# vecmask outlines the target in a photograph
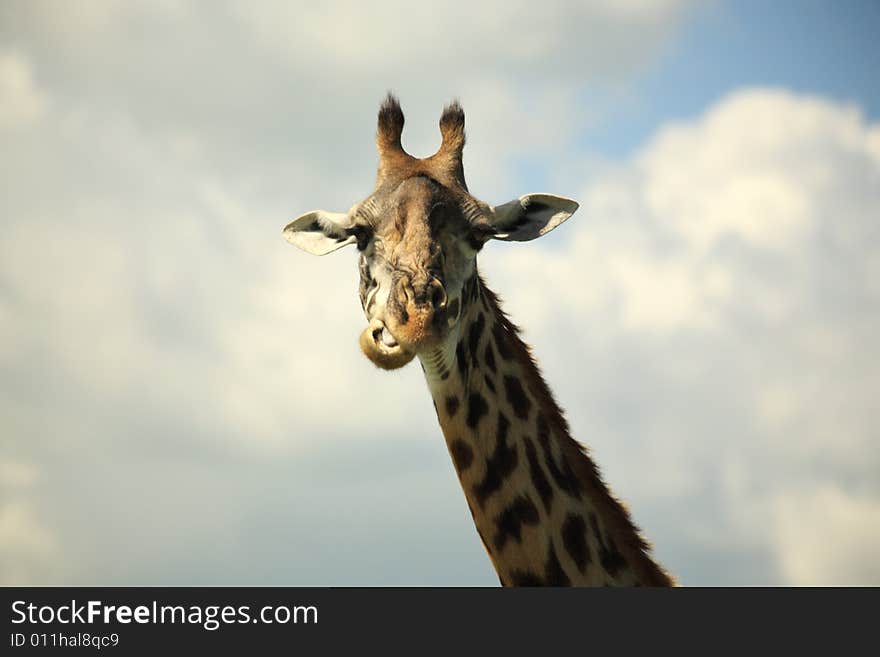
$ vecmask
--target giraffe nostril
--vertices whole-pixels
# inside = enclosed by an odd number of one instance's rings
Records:
[[[448,300],[445,288],[441,281],[437,277],[432,277],[429,282],[427,287],[426,294],[427,300],[435,311],[441,311],[445,309]]]
[[[398,301],[405,307],[409,306],[414,300],[414,295],[409,278],[405,276],[401,276],[394,284],[394,288]]]
[[[448,304],[447,312],[448,310],[448,319],[453,322],[458,319],[458,316],[460,308],[460,302],[457,298]]]
[[[439,282],[433,286],[430,299],[432,306],[437,310],[441,310],[446,307],[447,297],[445,290]]]

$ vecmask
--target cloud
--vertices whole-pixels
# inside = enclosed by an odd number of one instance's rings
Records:
[[[36,469],[33,465],[12,461],[5,461],[0,461],[0,486],[11,488],[23,488],[33,484],[38,476]]]
[[[696,3],[674,0],[622,3],[601,1],[574,3],[445,3],[442,13],[397,1],[370,4],[342,1],[321,4],[278,2],[230,2],[207,11],[179,2],[137,4],[99,1],[73,17],[47,2],[15,3],[0,6],[0,39],[26,54],[63,107],[113,120],[120,115],[139,127],[152,139],[178,140],[214,178],[249,180],[267,201],[305,204],[328,203],[344,209],[369,188],[374,161],[375,106],[389,88],[399,92],[409,119],[404,144],[418,154],[429,153],[440,144],[437,123],[441,106],[458,96],[469,111],[472,138],[482,140],[469,156],[469,166],[487,193],[510,195],[509,183],[514,176],[509,150],[548,149],[543,127],[571,124],[597,114],[581,97],[586,88],[599,97],[605,87],[627,86],[637,74],[655,66]],[[333,173],[334,183],[329,196],[309,184],[309,177]],[[494,127],[515,119],[518,123],[496,140]],[[550,129],[549,141],[559,143],[559,131]]]
[[[880,543],[880,509],[876,494],[850,494],[828,484],[817,489],[792,491],[773,500],[774,521],[782,571],[787,581],[795,585],[812,586],[821,585],[830,586],[875,584],[880,581],[880,571],[875,558],[877,547]]]
[[[49,101],[46,93],[38,89],[34,81],[30,64],[20,53],[0,51],[0,130],[8,130],[18,128],[29,124],[39,119],[46,109]]]
[[[28,491],[39,483],[40,475],[38,468],[32,464],[0,457],[0,492],[2,496],[0,503],[0,585],[25,585],[38,583],[49,573],[57,572],[60,559],[55,535],[38,516],[28,499]]]
[[[778,89],[748,89],[727,96],[694,120],[665,127],[627,163],[610,169],[583,188],[580,211],[551,250],[496,250],[485,261],[501,291],[511,290],[511,311],[525,326],[585,441],[594,445],[612,483],[618,482],[658,544],[659,553],[686,583],[718,581],[718,572],[738,583],[877,582],[870,553],[879,547],[876,534],[858,527],[875,526],[880,497],[875,475],[880,464],[873,391],[880,380],[875,335],[880,329],[876,209],[880,204],[880,160],[875,146],[880,126],[868,122],[857,108]],[[724,570],[736,544],[761,554],[738,571]],[[812,538],[818,526],[835,535],[834,550],[816,546]],[[686,541],[703,547],[706,560],[695,564],[684,550]],[[569,366],[573,352],[584,365],[575,372]]]
[[[490,1],[478,5],[456,2],[445,4],[442,11],[401,1],[393,1],[369,6],[344,0],[316,6],[267,3],[258,8],[240,2],[234,5],[235,14],[252,30],[261,43],[285,56],[293,68],[320,69],[329,59],[349,75],[370,77],[380,70],[396,77],[418,71],[428,80],[453,74],[489,78],[512,71],[523,76],[559,78],[627,73],[647,62],[645,55],[668,36],[688,4],[675,0],[630,3],[598,2],[569,3],[552,1],[537,7],[531,3]],[[633,48],[629,36],[636,33],[643,39],[639,48]],[[438,44],[443,46],[443,60],[438,62]]]
[[[57,390],[56,411],[90,419],[85,430],[96,441],[129,429],[138,405],[148,405],[177,432],[228,435],[233,442],[281,446],[292,420],[306,427],[321,427],[339,391],[374,386],[380,375],[361,366],[355,340],[361,319],[347,269],[339,263],[300,265],[309,277],[320,271],[321,286],[303,285],[289,249],[276,235],[289,215],[318,205],[342,210],[369,191],[376,157],[372,142],[377,101],[389,86],[410,89],[408,145],[417,152],[437,147],[436,119],[441,104],[460,91],[473,99],[473,176],[500,197],[516,172],[500,165],[532,151],[559,151],[576,120],[571,94],[550,84],[575,73],[585,82],[599,75],[597,65],[553,67],[540,95],[524,83],[496,76],[497,69],[519,62],[518,73],[535,72],[558,50],[591,62],[610,62],[609,76],[649,63],[681,20],[687,6],[679,2],[646,3],[635,10],[602,1],[575,7],[560,3],[524,13],[542,25],[527,48],[497,21],[510,21],[512,13],[454,3],[437,20],[414,16],[407,31],[392,17],[421,11],[397,2],[366,12],[355,2],[317,8],[273,2],[198,14],[184,3],[131,4],[107,1],[67,17],[50,3],[11,4],[0,7],[2,39],[27,57],[55,99],[41,133],[24,136],[0,163],[7,180],[8,225],[1,270],[9,290],[0,297],[0,314],[17,317],[1,352],[8,377],[22,377],[32,388]],[[428,30],[434,43],[472,43],[493,50],[492,65],[464,66],[474,55],[450,46],[448,59],[426,80],[423,68],[437,53],[417,30]],[[608,56],[618,40],[572,39],[572,20],[604,34],[643,33],[641,48],[626,48],[630,62]],[[340,346],[332,369],[311,345],[317,326]],[[42,434],[48,421],[14,394],[18,420]],[[338,433],[351,436],[366,420],[352,407],[336,421]],[[384,382],[389,395],[407,398],[417,374]],[[291,371],[301,371],[308,382],[290,396]],[[364,66],[366,54],[387,58],[398,66]],[[393,436],[412,419],[403,415],[386,428]],[[197,424],[197,433],[177,425]]]
[[[57,548],[52,535],[46,527],[36,519],[32,510],[23,503],[4,501],[0,506],[0,581],[6,586],[15,586],[32,585],[40,582],[51,570],[57,555]]]
[[[0,508],[3,580],[55,583],[495,584],[466,509],[417,366],[390,376],[369,366],[355,342],[364,321],[357,301],[355,254],[312,259],[284,244],[279,229],[291,215],[316,207],[343,210],[372,186],[376,104],[389,86],[399,90],[407,112],[406,146],[419,155],[436,148],[438,108],[457,94],[468,108],[468,182],[486,200],[495,203],[534,189],[531,171],[553,161],[588,170],[575,138],[595,117],[581,102],[584,90],[629,82],[661,56],[689,9],[684,3],[552,3],[509,12],[455,4],[431,22],[408,6],[411,32],[399,28],[399,3],[367,15],[351,3],[349,24],[330,23],[325,9],[280,4],[197,12],[188,3],[93,3],[73,17],[39,2],[0,6],[0,33],[15,99],[16,129],[0,158],[4,181],[4,240],[0,241],[0,409],[16,462],[0,460],[0,484],[11,492]],[[878,494],[870,482],[880,463],[872,438],[879,261],[873,252],[880,132],[855,107],[764,88],[726,97],[695,119],[664,128],[628,162],[590,169],[592,182],[554,191],[578,196],[581,212],[541,245],[492,245],[483,256],[483,267],[534,344],[556,393],[569,409],[576,435],[592,446],[615,489],[629,500],[663,559],[687,583],[749,583],[874,580],[860,547],[876,539],[858,524],[871,521]],[[833,553],[816,550],[796,518],[814,512],[838,533],[850,567],[832,569]],[[522,36],[518,20],[536,27]]]

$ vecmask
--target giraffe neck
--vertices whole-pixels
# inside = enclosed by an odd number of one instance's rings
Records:
[[[503,585],[670,585],[672,580],[648,555],[649,546],[641,537],[624,507],[610,494],[585,449],[571,438],[566,422],[516,328],[501,311],[498,300],[476,274],[464,287],[462,320],[441,348],[420,357],[442,430],[478,532]]]

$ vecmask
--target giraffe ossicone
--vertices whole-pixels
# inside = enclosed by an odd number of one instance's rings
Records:
[[[571,437],[565,419],[516,328],[502,311],[497,298],[477,273],[477,254],[489,240],[526,241],[542,236],[565,222],[578,208],[576,201],[549,194],[528,194],[498,206],[489,205],[470,195],[463,174],[464,112],[457,102],[445,107],[440,120],[442,143],[436,154],[422,159],[407,154],[400,143],[405,118],[397,100],[390,94],[379,109],[377,136],[379,162],[375,190],[345,213],[314,211],[301,215],[284,228],[285,239],[309,253],[321,256],[351,244],[359,249],[360,301],[368,322],[358,341],[364,354],[377,366],[391,371],[419,357],[447,445],[478,532],[503,585],[669,585],[673,581],[655,561],[624,506],[610,493],[585,449]]]

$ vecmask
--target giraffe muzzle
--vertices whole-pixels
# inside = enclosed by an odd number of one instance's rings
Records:
[[[382,369],[392,370],[402,367],[412,360],[415,355],[415,351],[402,346],[383,321],[374,318],[360,335],[359,344],[362,351],[369,360]]]

